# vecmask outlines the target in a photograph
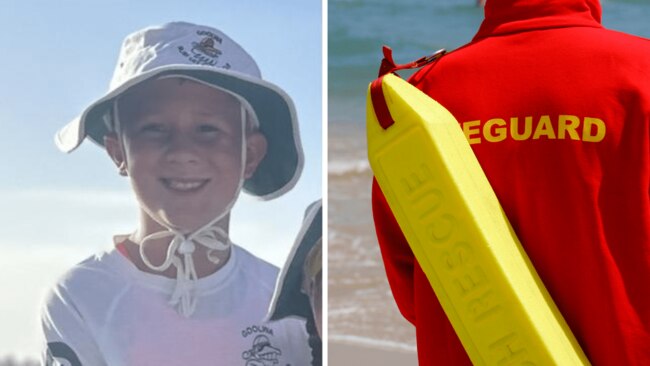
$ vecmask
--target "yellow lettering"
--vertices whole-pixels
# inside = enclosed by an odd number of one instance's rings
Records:
[[[532,117],[525,117],[524,130],[523,134],[520,134],[518,129],[519,127],[518,118],[513,116],[510,120],[511,135],[513,139],[519,141],[528,139],[531,135],[532,131]]]
[[[470,144],[480,144],[483,140],[494,143],[504,141],[510,137],[513,141],[518,141],[546,139],[569,139],[577,141],[594,142],[601,142],[606,136],[606,125],[601,118],[589,117],[580,117],[575,115],[559,114],[557,120],[551,120],[550,115],[542,115],[534,126],[536,116],[516,117],[510,117],[509,119],[497,118],[490,119],[482,124],[480,119],[462,123],[463,133]]]
[[[481,268],[477,266],[472,267],[474,268],[469,269],[463,274],[458,277],[454,282],[458,289],[461,296],[465,296],[477,289],[488,283],[488,281],[485,274]]]
[[[605,136],[606,132],[606,126],[601,119],[596,118],[584,117],[583,127],[582,140],[589,142],[599,142],[603,140]],[[595,126],[595,132],[594,129]]]
[[[452,271],[458,269],[462,269],[462,266],[469,262],[471,258],[472,252],[470,245],[464,242],[458,242],[454,247],[452,252],[445,252],[442,258],[447,270]]]
[[[480,137],[473,138],[471,137],[474,135],[478,135],[480,136],[480,130],[478,127],[480,124],[480,120],[476,120],[474,121],[470,121],[463,123],[463,131],[465,135],[465,136],[470,144],[476,144],[481,142],[481,141]]]
[[[524,344],[516,333],[510,333],[489,345],[490,350],[494,353],[500,353],[500,358],[497,362],[497,365],[521,364],[522,362],[527,361],[527,351]]]
[[[451,214],[445,214],[441,216],[440,220],[431,223],[428,227],[430,235],[430,239],[434,242],[441,242],[445,241],[450,238],[454,230],[456,220]]]
[[[492,291],[488,290],[488,291],[481,295],[477,297],[468,303],[468,313],[473,315],[475,321],[480,321],[495,313],[500,310],[500,306],[497,298]]]
[[[506,123],[503,119],[497,119],[491,119],[487,121],[483,127],[483,134],[485,138],[488,142],[499,142],[505,140],[507,136]],[[494,125],[499,126],[493,129],[496,134],[492,134],[492,126],[496,126]]]
[[[420,215],[420,219],[424,219],[428,216],[436,212],[436,211],[444,201],[444,196],[442,192],[438,189],[432,187],[427,191],[411,200],[412,204],[421,206],[424,210],[422,214]]]
[[[542,136],[547,136],[548,139],[555,139],[556,137],[548,115],[540,116],[540,119],[533,136],[533,139],[538,139]]]
[[[580,120],[578,117],[570,115],[559,115],[558,138],[561,139],[565,139],[565,135],[567,132],[572,140],[581,140],[576,129],[580,124]]]
[[[432,177],[431,171],[429,169],[424,163],[420,167],[422,172],[415,171],[411,172],[408,176],[402,178],[401,181],[406,194],[410,195],[414,193],[419,189],[424,186],[431,181]]]

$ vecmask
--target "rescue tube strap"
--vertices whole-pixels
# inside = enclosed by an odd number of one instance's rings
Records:
[[[414,61],[400,65],[395,63],[392,54],[392,49],[385,45],[381,48],[384,56],[381,62],[378,74],[378,78],[372,82],[370,88],[371,98],[374,110],[377,116],[377,119],[382,128],[386,129],[393,125],[394,121],[388,108],[382,88],[382,80],[385,75],[391,73],[397,75],[396,71],[408,69],[420,68],[439,59],[446,53],[446,49],[441,49],[430,55],[422,57]]]

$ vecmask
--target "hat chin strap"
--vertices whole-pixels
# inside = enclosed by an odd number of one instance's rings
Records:
[[[232,199],[223,211],[211,221],[197,230],[189,234],[184,234],[163,222],[155,220],[168,230],[155,232],[144,237],[139,244],[139,253],[146,266],[155,271],[163,272],[171,266],[176,267],[176,282],[169,303],[174,306],[179,314],[185,317],[190,317],[196,309],[197,299],[195,289],[198,278],[193,258],[193,254],[198,244],[207,248],[207,257],[209,261],[215,264],[221,263],[216,253],[230,250],[232,244],[226,231],[215,224],[231,211],[243,186],[246,161],[246,109],[244,103],[240,103],[241,109],[241,124],[242,128],[241,151],[241,168],[238,186]],[[166,252],[165,260],[161,265],[157,266],[150,261],[145,252],[145,247],[156,240],[171,236],[172,237]],[[117,125],[119,126],[117,103],[113,103],[114,107],[114,117]]]

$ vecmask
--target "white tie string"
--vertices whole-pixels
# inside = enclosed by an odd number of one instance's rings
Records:
[[[181,315],[188,317],[192,315],[196,308],[195,284],[198,279],[193,257],[196,247],[195,243],[207,247],[207,259],[217,265],[220,261],[217,253],[229,250],[231,244],[225,230],[216,226],[209,226],[197,231],[188,237],[176,231],[163,231],[154,233],[145,237],[141,242],[139,248],[140,255],[145,265],[154,270],[163,272],[173,265],[176,269],[176,282],[169,303],[176,308]],[[170,242],[164,262],[160,265],[153,264],[146,254],[146,249],[154,239],[160,239],[171,235],[175,236]]]

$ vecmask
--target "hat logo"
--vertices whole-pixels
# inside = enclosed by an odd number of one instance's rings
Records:
[[[208,36],[203,38],[200,42],[192,42],[192,47],[191,51],[195,54],[199,52],[210,57],[216,58],[223,53],[215,47],[215,43],[214,39]]]
[[[212,32],[203,30],[197,31],[197,35],[201,37],[198,42],[195,41],[191,43],[190,47],[178,46],[178,50],[180,54],[187,58],[189,62],[200,65],[205,65],[230,69],[231,67],[230,63],[219,64],[218,59],[223,53],[217,46],[223,42],[222,38]]]

